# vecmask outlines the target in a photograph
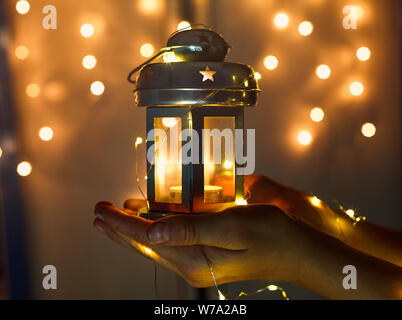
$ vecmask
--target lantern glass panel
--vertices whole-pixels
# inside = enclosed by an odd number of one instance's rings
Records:
[[[204,174],[204,203],[233,202],[235,199],[235,154],[234,150],[235,124],[235,117],[204,117],[203,152]]]
[[[182,203],[182,156],[180,136],[181,128],[181,117],[164,117],[162,118],[154,118],[155,140],[155,195],[155,202],[176,203]]]

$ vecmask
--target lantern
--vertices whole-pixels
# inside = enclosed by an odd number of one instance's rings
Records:
[[[141,70],[136,82],[135,94],[137,105],[146,108],[147,148],[147,197],[150,213],[198,213],[215,211],[231,206],[244,199],[243,176],[237,173],[239,166],[236,160],[236,154],[244,151],[243,139],[236,139],[244,134],[244,107],[256,105],[258,85],[251,67],[241,64],[223,62],[230,48],[219,34],[207,28],[192,28],[174,33],[169,39],[166,48],[131,73],[129,81],[135,71]],[[158,63],[148,63],[162,55],[164,62]]]

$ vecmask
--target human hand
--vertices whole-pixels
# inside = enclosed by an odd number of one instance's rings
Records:
[[[244,177],[245,193],[248,203],[262,203],[276,206],[293,219],[299,220],[316,229],[340,240],[344,242],[351,229],[353,222],[343,211],[334,209],[330,207],[325,203],[317,199],[318,203],[314,204],[312,202],[313,197],[293,188],[281,184],[269,178],[262,175],[250,175]]]
[[[195,215],[174,215],[155,221],[149,221],[131,214],[146,203],[136,200],[131,200],[125,203],[126,211],[117,209],[110,203],[102,202],[96,205],[94,226],[106,234],[109,238],[150,258],[180,275],[191,285],[195,287],[208,287],[214,284],[207,262],[212,266],[218,284],[247,280],[280,281],[294,281],[298,273],[298,264],[303,255],[304,233],[300,225],[281,212],[277,207],[265,205],[253,205],[230,208],[218,213]]]

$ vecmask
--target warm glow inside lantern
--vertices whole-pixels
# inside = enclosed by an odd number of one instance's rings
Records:
[[[137,105],[147,107],[147,196],[150,212],[175,212],[194,213],[215,211],[235,204],[236,200],[244,198],[243,183],[243,176],[238,173],[239,165],[235,155],[244,151],[243,135],[244,131],[243,120],[244,107],[256,105],[258,87],[253,70],[247,65],[223,62],[229,47],[220,35],[209,29],[193,28],[172,34],[168,42],[166,57],[174,56],[173,62],[155,63],[145,65],[140,71],[135,91]]]

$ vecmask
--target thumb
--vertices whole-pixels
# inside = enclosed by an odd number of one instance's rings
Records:
[[[151,224],[147,231],[149,242],[156,244],[160,244],[170,246],[183,246],[204,245],[235,250],[239,248],[233,246],[235,232],[235,228],[231,228],[233,218],[230,218],[222,213],[218,213],[195,215],[177,215],[168,217],[157,221]]]

